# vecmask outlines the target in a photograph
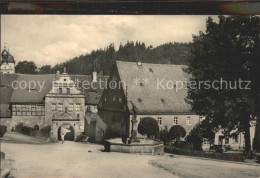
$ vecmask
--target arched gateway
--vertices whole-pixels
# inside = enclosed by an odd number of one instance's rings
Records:
[[[45,101],[45,108],[47,108],[48,112],[45,112],[45,119],[48,123],[49,120],[49,125],[52,125],[52,135],[54,139],[61,140],[61,133],[64,133],[64,140],[73,140],[84,131],[84,127],[85,117],[84,119],[85,111],[85,97],[83,92],[77,88],[77,85],[65,71],[61,74],[58,72],[54,81],[53,82],[51,90],[46,94]]]
[[[66,140],[73,141],[74,139],[74,128],[72,126],[68,125],[63,125],[65,126],[60,126],[58,130],[58,140],[61,140],[61,135],[63,132],[64,136],[64,140]]]

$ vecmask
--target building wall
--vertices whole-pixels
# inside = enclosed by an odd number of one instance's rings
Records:
[[[120,80],[117,68],[114,66],[107,81],[107,87],[104,91],[98,105],[98,110],[99,120],[97,121],[97,125],[96,134],[97,140],[103,140],[100,138],[104,137],[103,138],[107,135],[106,131],[107,129],[112,130],[114,136],[121,136],[123,135],[128,136],[129,134],[129,114],[127,114],[126,100],[125,98],[124,91],[123,89],[124,85]],[[104,136],[101,135],[104,134]]]
[[[45,116],[12,116],[12,118],[1,118],[0,120],[0,124],[6,125],[8,129],[9,130],[10,130],[17,125],[17,123],[21,122],[28,126],[33,127],[36,125],[40,126],[38,127],[40,128],[44,127],[46,125],[45,122]]]
[[[15,73],[15,64],[13,63],[6,63],[6,62],[2,64],[0,68],[0,71],[3,73]]]
[[[93,113],[97,113],[98,112],[97,105],[91,105],[87,104],[89,105],[85,105],[85,111],[88,112]],[[90,108],[90,112],[89,110]]]
[[[188,135],[192,128],[200,121],[200,117],[198,115],[188,114],[173,114],[171,115],[137,115],[137,119],[136,128],[137,130],[138,125],[140,122],[141,118],[147,117],[151,117],[157,120],[157,122],[159,117],[160,119],[161,117],[162,121],[161,125],[159,125],[159,129],[162,130],[166,129],[170,130],[173,125],[175,125],[174,122],[174,117],[178,117],[178,125],[182,126],[186,131],[187,136]],[[187,118],[190,117],[190,124],[187,124]],[[130,130],[132,126],[131,120],[130,123]],[[130,117],[132,121],[132,114]],[[137,136],[141,136],[139,133]]]
[[[80,110],[78,111],[68,112],[72,114],[74,117],[77,116],[78,113],[79,115],[80,120],[84,120],[85,110],[84,97],[70,97],[67,95],[63,97],[48,97],[48,95],[45,99],[45,108],[46,112],[45,113],[45,120],[46,124],[50,125],[52,124],[52,120],[55,115],[58,115],[65,112],[65,108],[69,108],[69,104],[72,103],[74,104],[79,103],[80,105]],[[52,104],[55,103],[63,103],[63,111],[52,111]],[[78,118],[73,118],[76,119]]]
[[[224,136],[225,135],[221,132],[224,130],[219,130],[215,135],[214,144],[216,145],[220,145],[229,146],[233,149],[243,149],[244,146],[245,148],[245,141],[244,134],[243,132],[239,133],[237,137],[236,138],[232,137]],[[255,125],[251,125],[250,129],[251,147],[253,146],[253,142],[255,135]],[[229,140],[228,141],[227,143],[225,139]],[[233,132],[235,131],[231,131],[231,133]]]
[[[100,109],[98,113],[100,119],[102,119],[102,123],[103,123],[107,126],[102,128],[100,125],[100,127],[104,132],[106,136],[107,134],[107,130],[108,126],[110,131],[112,130],[113,134],[111,134],[115,137],[121,136],[123,135],[127,136],[128,135],[127,124],[128,126],[127,118],[125,113],[121,111],[104,110]]]

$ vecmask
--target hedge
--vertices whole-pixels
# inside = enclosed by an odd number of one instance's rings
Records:
[[[212,153],[200,151],[184,149],[177,148],[172,146],[165,146],[165,152],[170,153],[176,154],[179,155],[184,155],[197,157],[201,157],[214,159],[225,160],[230,161],[243,162],[245,161],[245,157],[243,155],[230,153],[223,153],[225,154],[219,153]]]
[[[0,137],[3,137],[7,130],[7,126],[3,125],[0,125]]]
[[[41,130],[40,128],[40,133],[42,136],[47,138],[50,137],[51,126],[47,126],[43,127]]]
[[[31,127],[23,125],[21,128],[20,134],[21,133],[25,135],[31,136],[34,129]]]

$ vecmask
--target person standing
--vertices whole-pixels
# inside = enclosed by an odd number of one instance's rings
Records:
[[[62,132],[61,136],[62,144],[64,143],[64,134]]]

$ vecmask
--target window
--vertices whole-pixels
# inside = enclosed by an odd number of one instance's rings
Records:
[[[36,114],[36,105],[32,105],[31,107],[32,111],[32,115],[35,116]]]
[[[210,143],[208,139],[204,138],[203,139],[203,145],[209,145]]]
[[[44,105],[36,105],[36,115],[45,115],[45,109]]]
[[[26,105],[21,105],[22,111],[22,115],[26,115]]]
[[[162,118],[160,117],[158,117],[157,122],[158,120],[158,125],[161,126],[162,124]]]
[[[225,139],[225,144],[229,144],[229,138],[227,136]]]
[[[59,88],[59,94],[62,94],[62,88]]]
[[[173,125],[178,125],[178,117],[174,117],[173,121]]]
[[[87,106],[87,112],[91,112],[91,106]]]
[[[45,115],[45,109],[44,105],[40,104],[40,105],[31,104],[27,104],[25,105],[12,105],[12,115],[26,116],[35,115]],[[37,107],[37,114],[36,111],[36,105]]]
[[[51,105],[51,109],[52,111],[56,111],[57,109],[56,105],[57,107],[56,103],[52,103]]]
[[[113,101],[117,100],[116,99],[115,95],[114,97],[113,95]]]
[[[62,103],[58,103],[58,107],[57,110],[59,111],[63,111],[63,104]]]
[[[116,88],[116,81],[113,80],[109,83],[111,88],[114,89]]]
[[[67,94],[70,94],[70,88],[67,88]]]
[[[117,76],[115,75],[114,75],[112,80],[116,81],[117,80]]]
[[[12,115],[16,115],[17,113],[17,109],[16,105],[12,105]]]
[[[74,106],[75,111],[80,111],[80,104],[78,103],[77,102]]]
[[[187,117],[186,122],[187,125],[191,125],[191,117]]]
[[[31,105],[26,105],[26,112],[27,110],[26,115],[31,115]]]
[[[69,111],[74,111],[74,104],[73,103],[69,103]]]
[[[122,102],[122,98],[120,96],[119,98],[119,102],[121,103]]]
[[[236,135],[234,139],[234,142],[237,143],[238,143],[238,135]]]
[[[22,111],[22,108],[21,110],[22,106],[21,105],[17,105],[17,111]]]

